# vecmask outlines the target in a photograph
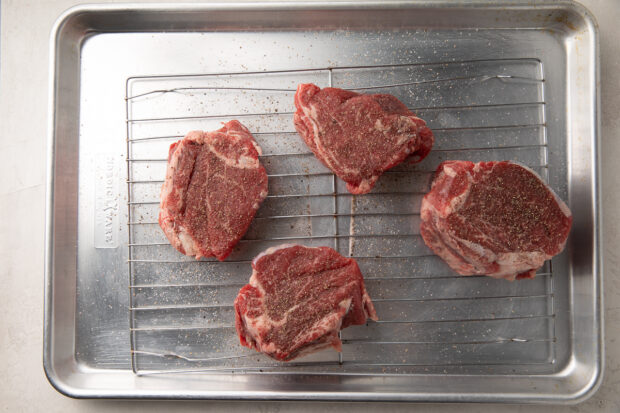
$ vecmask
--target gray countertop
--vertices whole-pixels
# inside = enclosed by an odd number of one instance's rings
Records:
[[[252,411],[268,412],[291,411],[409,411],[413,409],[436,412],[495,412],[499,407],[488,405],[433,405],[346,403],[256,402],[142,402],[95,400],[73,400],[59,394],[48,384],[42,368],[43,272],[45,173],[47,118],[49,35],[53,22],[60,13],[78,2],[70,0],[22,1],[1,1],[0,24],[0,148],[4,160],[0,166],[0,273],[3,284],[0,293],[0,398],[3,411],[127,411]],[[504,412],[557,412],[564,411],[587,412],[620,412],[620,348],[616,342],[620,336],[620,282],[619,276],[620,253],[617,248],[620,241],[620,214],[617,208],[620,196],[616,190],[620,183],[618,157],[620,153],[618,114],[620,110],[620,26],[620,4],[615,0],[581,0],[593,13],[600,24],[602,149],[604,264],[606,358],[604,380],[600,389],[590,400],[575,406],[501,406]]]

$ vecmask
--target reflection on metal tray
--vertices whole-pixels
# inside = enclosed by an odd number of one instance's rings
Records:
[[[182,7],[161,12],[157,7],[140,8],[134,23],[116,23],[114,19],[130,10],[114,6],[70,12],[56,32],[57,86],[53,99],[55,160],[49,213],[48,294],[46,321],[46,371],[55,385],[71,395],[150,397],[533,401],[578,399],[593,389],[600,376],[599,271],[596,195],[595,32],[587,12],[575,5],[510,8],[506,14],[494,8],[407,3],[372,5],[364,7],[348,5],[255,8],[247,5]],[[419,234],[419,206],[437,165],[445,159],[516,160],[534,169],[569,203],[576,220],[566,251],[546,264],[535,279],[516,282],[456,275],[424,245]],[[263,249],[286,242],[330,246],[358,260],[381,321],[342,330],[343,352],[325,351],[281,364],[238,345],[232,301],[251,275],[250,260]],[[157,223],[159,197],[169,145],[193,129],[210,130],[233,118],[249,127],[263,150],[261,160],[269,174],[269,194],[246,235],[226,262],[189,259],[170,247]],[[293,128],[293,96],[298,83],[311,83],[371,93],[389,93],[398,97],[433,129],[437,140],[430,156],[418,165],[403,163],[384,174],[370,194],[355,196],[312,155]],[[79,41],[84,38],[78,62],[61,60]],[[86,38],[78,34],[85,23],[98,34]],[[103,72],[105,61],[113,58],[119,65]],[[79,125],[70,122],[72,113],[79,114]],[[572,53],[577,41],[582,55]],[[72,354],[75,372],[67,360]]]

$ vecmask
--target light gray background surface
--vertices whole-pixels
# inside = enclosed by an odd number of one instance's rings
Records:
[[[350,403],[252,402],[196,402],[73,400],[59,394],[47,383],[42,366],[43,266],[46,150],[49,52],[48,43],[51,28],[57,16],[78,2],[70,0],[54,0],[34,1],[5,0],[1,3],[0,22],[0,184],[0,412],[43,411],[51,412],[117,411],[154,412],[183,411],[278,412],[289,411],[312,412],[428,411],[433,412],[522,412],[620,412],[620,269],[620,211],[620,160],[620,0],[581,0],[593,12],[600,26],[602,147],[603,211],[604,222],[605,308],[606,360],[604,381],[598,393],[588,401],[576,406],[431,405]]]

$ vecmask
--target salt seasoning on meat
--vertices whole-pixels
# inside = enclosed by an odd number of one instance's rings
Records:
[[[294,116],[294,123],[297,130],[316,157],[347,183],[347,189],[354,194],[364,194],[370,192],[382,173],[408,158],[413,162],[419,162],[429,153],[434,141],[433,134],[424,121],[416,116],[401,102],[394,96],[386,94],[361,94],[337,88],[320,88],[313,84],[300,84],[295,95],[295,105],[297,110]]]
[[[270,248],[256,257],[252,263],[253,272],[248,284],[241,289],[235,301],[236,327],[242,345],[252,348],[280,361],[288,361],[330,347],[340,351],[342,344],[337,332],[348,326],[364,324],[368,318],[378,319],[372,302],[365,288],[363,277],[355,260],[342,256],[329,247],[310,248],[305,246],[285,244],[277,247]]]
[[[468,161],[446,161],[439,165],[430,192],[424,196],[421,208],[421,234],[428,247],[445,260],[452,269],[463,275],[484,275],[511,280],[534,277],[538,268],[563,250],[572,224],[572,214],[566,205],[542,180],[534,171],[520,164],[508,161],[481,162],[476,164]]]
[[[247,230],[260,205],[267,195],[267,175],[265,169],[259,162],[260,148],[247,128],[234,119],[220,129],[212,132],[192,131],[183,139],[170,146],[166,176],[161,193],[159,224],[172,245],[181,253],[198,258],[213,256],[223,261]]]

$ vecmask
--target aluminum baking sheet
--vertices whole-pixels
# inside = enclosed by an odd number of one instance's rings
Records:
[[[60,18],[52,39],[52,75],[45,341],[45,369],[52,383],[62,392],[81,397],[124,397],[558,402],[580,400],[592,393],[601,377],[600,256],[597,166],[597,41],[595,24],[586,10],[574,3],[391,3],[251,4],[184,6],[88,6],[71,10]],[[439,162],[446,159],[517,160],[538,171],[570,206],[575,224],[565,252],[543,266],[535,279],[512,282],[481,277],[458,277],[424,245],[419,235],[419,203]],[[358,260],[381,321],[342,330],[343,352],[324,351],[289,363],[278,363],[238,345],[231,302],[251,274],[249,260],[260,251],[283,242],[330,246]],[[155,221],[168,146],[191,129],[213,130],[229,119],[239,119],[250,128],[264,151],[261,159],[269,175],[270,192],[248,232],[227,261],[195,260],[180,255],[169,245]],[[304,82],[368,92],[394,94],[426,121],[435,132],[436,144],[428,158],[418,165],[401,164],[382,176],[372,193],[354,197],[308,150],[291,125],[295,85]]]

